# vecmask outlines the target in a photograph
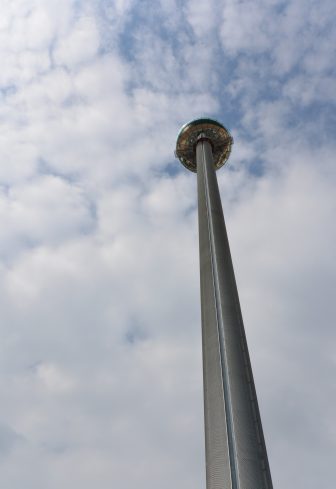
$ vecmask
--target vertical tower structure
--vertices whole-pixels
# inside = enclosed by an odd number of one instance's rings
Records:
[[[245,333],[220,197],[216,175],[216,170],[225,164],[230,154],[233,140],[226,128],[217,121],[210,119],[197,119],[183,126],[178,136],[175,154],[186,168],[197,173],[199,231],[202,336],[204,403],[206,471],[206,489],[272,489],[272,482]]]

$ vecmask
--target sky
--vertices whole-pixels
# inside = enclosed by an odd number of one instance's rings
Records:
[[[201,489],[205,487],[196,177],[173,157],[178,129],[192,118],[212,117],[221,121],[234,136],[234,147],[229,161],[218,176],[274,484],[274,488],[334,489],[336,446],[335,408],[336,344],[335,317],[336,261],[335,83],[336,7],[334,0],[141,0],[0,0],[0,390],[0,487],[4,489],[132,489],[180,488]]]

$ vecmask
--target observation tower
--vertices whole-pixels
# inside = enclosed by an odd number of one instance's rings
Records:
[[[183,126],[178,135],[175,154],[186,168],[197,173],[199,231],[201,303],[205,435],[206,473],[206,489],[272,489],[272,482],[245,333],[226,229],[216,175],[216,170],[224,165],[230,154],[233,140],[227,129],[217,121],[203,118],[190,122]]]

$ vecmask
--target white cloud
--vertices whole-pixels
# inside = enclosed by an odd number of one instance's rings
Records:
[[[196,3],[192,0],[188,2],[187,1],[186,14],[189,22],[193,29],[196,36],[202,39],[205,36],[213,34],[213,33],[216,28],[216,15],[217,13],[216,2],[213,1]]]
[[[41,364],[36,367],[37,374],[37,378],[46,389],[51,392],[56,394],[61,393],[59,394],[65,393],[73,389],[73,382],[71,378],[64,372],[60,368],[55,365],[49,364]]]
[[[2,57],[0,112],[0,310],[0,388],[3,400],[0,416],[0,487],[15,489],[93,488],[170,487],[178,482],[186,488],[204,488],[204,469],[196,193],[196,178],[174,159],[173,153],[178,127],[193,117],[211,114],[227,123],[236,139],[229,165],[218,174],[226,215],[275,485],[311,489],[333,489],[332,459],[336,444],[333,423],[335,356],[333,324],[335,182],[332,101],[334,82],[331,50],[336,31],[331,23],[333,3],[327,0],[316,9],[316,2],[220,2],[200,5],[164,0],[156,5],[131,2],[12,1],[2,4],[0,51]]]
[[[268,27],[266,20],[272,11],[272,4],[261,1],[257,2],[252,2],[248,1],[242,2],[238,2],[235,0],[231,0],[225,2],[223,10],[223,23],[221,29],[221,35],[225,49],[234,54],[242,50],[246,50],[254,53],[263,52],[268,49],[269,34]]]
[[[91,216],[90,203],[81,189],[57,177],[49,176],[44,176],[24,184],[18,185],[2,193],[0,197],[0,218],[2,223],[1,232],[1,251],[5,256],[26,247],[28,245],[35,246],[41,243],[55,244],[80,233],[88,232],[93,224],[93,217]]]
[[[75,68],[79,64],[90,60],[97,54],[99,47],[99,34],[94,21],[90,18],[80,18],[72,28],[67,36],[60,38],[53,53],[55,63],[59,65],[65,66],[71,69]]]
[[[336,89],[336,79],[332,76],[326,76],[322,77],[316,76],[306,77],[301,75],[301,76],[294,77],[285,84],[283,90],[285,96],[289,97],[290,100],[303,106],[308,106],[313,103],[322,102],[332,103],[334,94]]]

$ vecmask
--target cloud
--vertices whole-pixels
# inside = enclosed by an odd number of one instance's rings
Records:
[[[23,441],[22,437],[9,427],[5,425],[0,425],[0,457],[8,456],[9,455],[11,450],[15,447],[16,444],[18,444]]]
[[[94,223],[90,205],[81,189],[57,177],[50,176],[41,176],[25,184],[18,185],[2,193],[0,200],[0,211],[2,226],[1,248],[6,257],[21,248],[25,249],[29,245],[37,245],[43,243],[53,244],[63,242],[68,237],[75,236],[79,233],[88,232]]]
[[[8,488],[111,487],[170,487],[178,482],[187,489],[205,487],[204,464],[196,192],[196,177],[180,166],[173,154],[178,129],[186,121],[206,114],[217,118],[229,127],[236,140],[229,164],[218,174],[275,485],[309,489],[333,487],[332,458],[336,448],[333,426],[335,351],[333,296],[335,279],[334,114],[333,110],[334,62],[330,49],[335,39],[332,2],[211,2],[207,5],[163,0],[154,5],[149,2],[52,2],[13,0],[3,4],[0,37],[2,68],[0,76],[0,304],[2,319],[0,327],[0,386],[3,400],[0,422],[0,486]]]
[[[96,56],[99,48],[99,33],[94,21],[89,18],[80,18],[71,29],[67,36],[60,38],[56,46],[53,51],[53,59],[56,65],[66,66],[70,69],[72,69],[81,63],[88,61]]]

